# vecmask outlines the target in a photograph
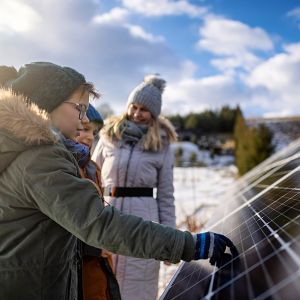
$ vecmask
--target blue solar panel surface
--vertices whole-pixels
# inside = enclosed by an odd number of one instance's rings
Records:
[[[183,263],[174,276],[160,299],[165,300],[178,299],[176,300],[212,299],[300,299],[300,139],[287,148],[273,156],[240,179],[237,183],[229,192],[223,201],[224,205],[220,206],[216,211],[209,226],[208,230],[225,234],[235,243],[239,252],[238,256],[223,263],[221,267],[212,266],[206,261]]]

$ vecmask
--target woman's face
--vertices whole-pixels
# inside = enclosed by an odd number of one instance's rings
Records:
[[[149,110],[144,106],[140,104],[135,103],[131,103],[128,108],[127,115],[129,119],[130,120],[136,123],[143,124],[148,124],[152,118],[152,116]]]
[[[100,125],[95,123],[96,122],[90,122],[86,120],[84,120],[82,121],[83,129],[84,130],[80,131],[80,136],[77,137],[76,140],[79,144],[80,143],[87,145],[91,150],[95,136],[97,135],[100,129]]]
[[[78,89],[74,91],[72,95],[64,102],[60,105],[50,114],[51,120],[54,126],[60,130],[63,135],[67,138],[74,140],[79,136],[81,131],[83,130],[83,126],[82,122],[89,121],[85,113],[88,107],[89,103],[89,92],[84,90],[81,86]],[[82,117],[82,120],[79,118]]]

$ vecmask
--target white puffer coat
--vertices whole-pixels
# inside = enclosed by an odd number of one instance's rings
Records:
[[[100,166],[101,170],[102,186],[106,187],[110,186],[125,187],[144,187],[155,188],[156,192],[154,197],[121,197],[117,198],[109,197],[105,197],[105,200],[109,202],[123,212],[127,214],[133,214],[152,221],[175,227],[175,216],[173,178],[173,156],[171,152],[166,132],[162,130],[162,135],[164,143],[164,148],[160,151],[154,152],[142,150],[141,141],[134,145],[127,144],[123,141],[117,141],[113,142],[103,133],[94,152],[93,158]],[[120,287],[123,300],[149,300],[156,299],[157,293],[159,268],[160,262],[155,260],[149,260],[139,259],[117,255],[114,255],[116,274]],[[165,122],[164,126],[169,123]]]

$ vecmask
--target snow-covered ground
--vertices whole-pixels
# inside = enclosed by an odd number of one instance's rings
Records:
[[[182,156],[182,160],[183,166],[187,166],[190,165],[190,159],[192,154],[196,155],[197,162],[201,163],[207,166],[214,166],[218,167],[223,166],[228,166],[232,164],[234,164],[234,156],[230,155],[215,155],[212,157],[210,152],[207,150],[200,150],[197,145],[191,142],[184,141],[184,142],[171,143],[171,148],[175,156],[176,149],[181,148],[183,152]]]
[[[177,222],[177,227],[184,230],[187,229],[195,231],[201,231],[206,222],[209,220],[216,206],[220,204],[222,197],[226,191],[236,181],[237,170],[235,166],[231,165],[230,166],[218,167],[186,168],[174,168],[174,175],[175,199]],[[159,283],[159,297],[163,291],[178,267],[178,265],[167,266],[162,263],[161,265]],[[190,225],[187,224],[189,220]]]

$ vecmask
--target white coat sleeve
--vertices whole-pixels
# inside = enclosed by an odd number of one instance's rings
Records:
[[[92,156],[92,160],[97,163],[97,164],[100,168],[101,169],[103,165],[104,159],[104,152],[103,154],[104,148],[103,142],[101,138],[101,136],[96,146]]]

